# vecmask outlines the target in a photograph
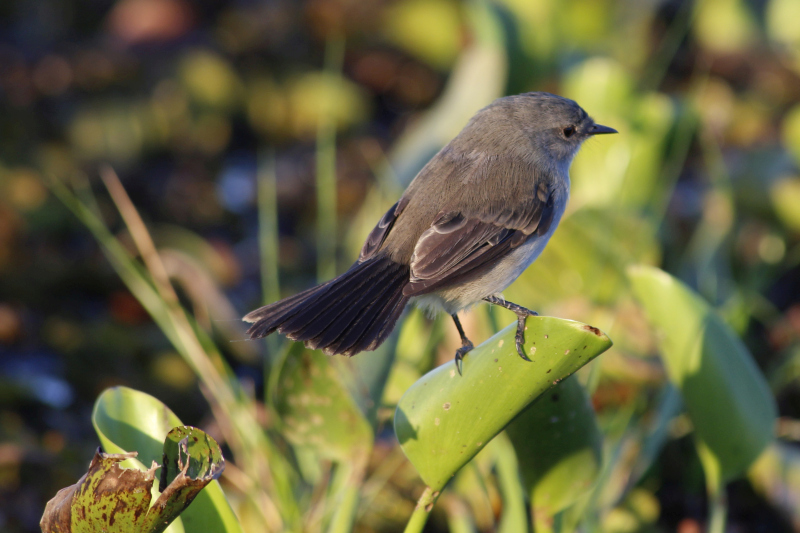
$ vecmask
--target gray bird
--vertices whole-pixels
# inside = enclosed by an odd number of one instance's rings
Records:
[[[390,208],[368,236],[357,261],[342,275],[295,295],[250,312],[243,320],[254,323],[248,330],[251,339],[262,338],[276,331],[330,355],[341,354],[351,356],[362,351],[374,350],[386,340],[410,299],[427,310],[444,311],[452,316],[463,343],[454,356],[460,373],[463,356],[473,348],[455,313],[483,301],[507,308],[517,314],[516,350],[523,359],[530,361],[524,351],[525,318],[537,313],[503,299],[501,294],[541,253],[561,219],[569,197],[569,166],[584,140],[596,134],[617,133],[611,128],[596,124],[575,101],[547,93],[534,92],[498,99],[478,112],[461,132],[420,171],[397,203]]]

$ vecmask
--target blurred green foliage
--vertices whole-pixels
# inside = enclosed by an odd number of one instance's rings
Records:
[[[507,291],[507,297],[545,314],[593,324],[614,340],[614,347],[568,380],[575,413],[598,431],[600,442],[587,437],[581,478],[595,483],[567,507],[537,513],[537,457],[525,458],[517,432],[502,433],[460,471],[438,497],[427,526],[430,531],[548,531],[654,532],[729,527],[736,530],[797,531],[800,502],[800,386],[800,30],[797,0],[627,0],[359,1],[347,0],[264,1],[110,0],[88,4],[74,0],[7,1],[0,4],[0,530],[36,532],[45,502],[84,473],[97,442],[88,415],[100,392],[119,384],[148,392],[222,443],[228,463],[221,486],[244,531],[395,531],[403,529],[425,487],[397,444],[390,421],[404,392],[439,363],[450,364],[459,340],[447,317],[431,319],[412,309],[384,348],[349,359],[326,360],[276,338],[262,345],[246,342],[238,317],[270,297],[292,294],[353,261],[367,232],[423,164],[482,106],[504,94],[543,89],[576,99],[597,121],[618,128],[620,135],[586,144],[572,166],[572,196],[567,215],[541,258]],[[681,354],[669,347],[691,316],[667,294],[639,307],[626,274],[629,265],[660,265],[714,324],[713,365],[732,380],[709,378],[689,394],[671,366]],[[774,429],[765,415],[753,436],[704,418],[695,407],[755,396],[747,387],[762,372],[778,410]],[[733,446],[746,440],[768,446],[749,469],[754,451],[721,478],[744,477],[707,493],[709,462],[694,445],[710,432]],[[485,340],[514,319],[508,311],[478,307],[461,317],[471,339]],[[113,164],[128,195],[97,177],[103,163]],[[652,310],[677,327],[673,334],[653,320]],[[724,403],[732,417],[741,413],[734,400]]]

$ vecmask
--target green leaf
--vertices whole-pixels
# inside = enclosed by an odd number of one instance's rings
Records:
[[[572,321],[551,317],[528,317],[525,350],[534,362],[526,362],[516,353],[514,339],[516,324],[506,328],[465,356],[462,377],[457,374],[455,365],[451,363],[440,366],[419,379],[400,400],[395,415],[395,430],[404,452],[429,487],[436,493],[441,490],[450,478],[527,406],[552,387],[611,346],[611,342],[606,335],[594,327]]]
[[[171,429],[164,440],[163,457],[164,461],[159,490],[163,492],[166,488],[170,484],[185,470],[187,475],[192,478],[202,478],[214,475],[224,464],[222,453],[216,441],[204,432],[191,426],[181,426]]]
[[[373,440],[372,428],[348,391],[341,381],[336,369],[331,365],[331,358],[318,351],[302,349],[302,345],[298,344],[288,354],[278,374],[275,389],[274,406],[280,417],[284,434],[296,446],[312,448],[320,456],[339,461],[350,461],[356,458],[365,460],[372,446]]]
[[[571,378],[563,381],[542,395],[541,399],[523,411],[506,429],[515,449],[521,473],[536,517],[552,516],[569,506],[589,491],[600,473],[602,465],[602,436],[588,396],[577,379]]]
[[[659,332],[661,352],[670,378],[679,389],[694,427],[699,454],[705,470],[710,491],[715,494],[723,482],[741,476],[772,440],[776,414],[776,406],[765,379],[742,342],[705,301],[676,279],[658,268],[641,266],[628,269],[634,294],[643,306],[650,322]]]
[[[171,429],[164,442],[163,464],[159,489],[162,493],[147,514],[148,532],[159,533],[173,520],[186,509],[208,484],[221,475],[224,465],[221,451],[215,440],[200,430],[189,426],[182,426]],[[203,524],[195,524],[197,530],[204,530]],[[191,519],[188,520],[187,527],[191,526]]]
[[[164,439],[172,428],[183,425],[176,415],[164,404],[150,395],[125,387],[116,387],[104,391],[96,401],[92,416],[92,422],[106,452],[117,453],[124,453],[128,451],[137,451],[141,462],[145,464],[154,462],[161,463]],[[180,518],[186,531],[191,532],[230,533],[243,531],[217,481],[212,481],[196,498],[196,503],[183,512]]]

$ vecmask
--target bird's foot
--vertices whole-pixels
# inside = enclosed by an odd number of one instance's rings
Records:
[[[529,316],[538,316],[538,313],[514,303],[505,300],[496,296],[490,296],[483,299],[489,303],[503,307],[515,313],[518,318],[517,330],[515,336],[515,343],[517,352],[524,361],[533,362],[525,353],[524,345],[525,343],[525,337],[524,332],[526,328],[526,318]]]
[[[461,348],[456,351],[455,358],[455,362],[459,375],[462,375],[463,359],[466,354],[474,348],[474,347],[471,341],[465,339],[466,341]]]
[[[525,350],[524,346],[525,342],[524,332],[526,328],[526,319],[528,315],[518,315],[518,321],[517,330],[515,336],[515,341],[516,349],[521,358],[526,361],[531,362],[533,361],[525,354]],[[536,316],[535,312],[533,316]]]

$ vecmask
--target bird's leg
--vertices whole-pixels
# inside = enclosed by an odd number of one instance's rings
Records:
[[[461,339],[462,345],[456,352],[455,361],[459,375],[462,375],[463,357],[474,348],[473,344],[466,336],[462,326],[456,314],[452,314],[451,317],[453,318]]]
[[[513,312],[517,315],[518,319],[517,329],[515,337],[516,350],[522,359],[530,362],[532,360],[525,354],[524,347],[525,340],[524,333],[526,326],[526,320],[527,316],[538,316],[538,313],[516,304],[495,296],[491,296],[484,298],[486,302],[503,307]]]

